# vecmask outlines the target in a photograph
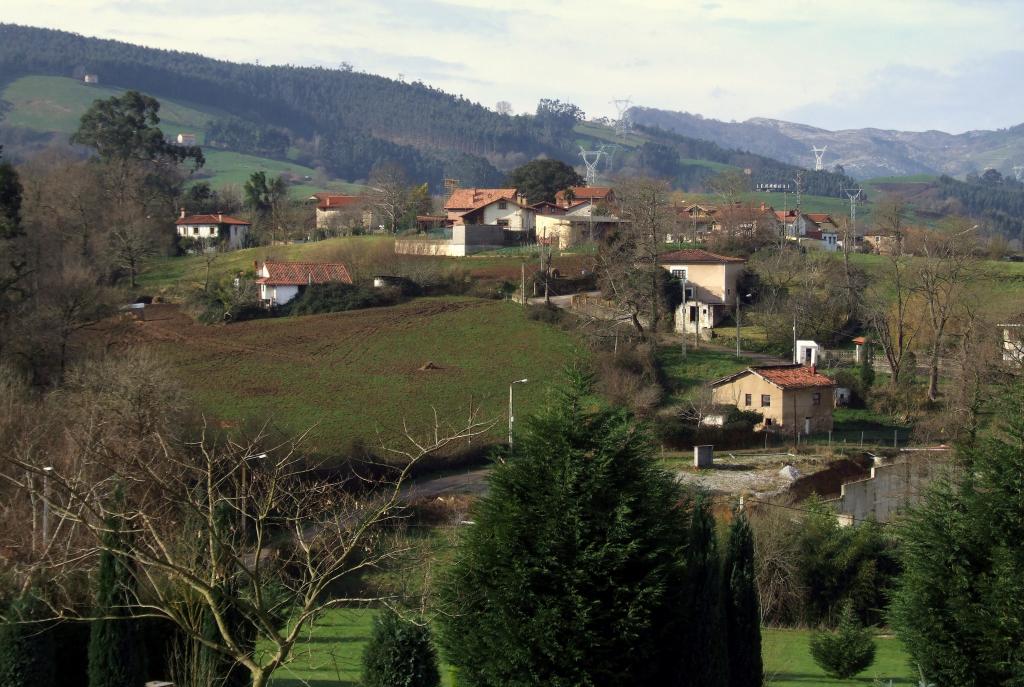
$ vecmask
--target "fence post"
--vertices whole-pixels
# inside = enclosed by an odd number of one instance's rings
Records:
[[[864,443],[864,431],[861,432],[860,443],[860,447],[863,447]]]
[[[828,449],[831,450],[832,440],[832,431],[830,430],[828,434]]]
[[[894,430],[894,434],[893,447],[896,448],[898,444],[898,430]]]

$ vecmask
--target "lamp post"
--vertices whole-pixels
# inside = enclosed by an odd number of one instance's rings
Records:
[[[529,380],[527,378],[512,381],[509,385],[509,397],[508,420],[508,443],[511,449],[513,442],[514,409],[514,385],[527,383]]]

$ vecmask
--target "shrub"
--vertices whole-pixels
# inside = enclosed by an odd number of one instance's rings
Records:
[[[56,654],[53,634],[43,626],[25,622],[0,624],[0,684],[4,687],[53,687],[56,679]],[[20,620],[31,620],[45,614],[45,606],[32,596],[31,592],[15,600],[10,609],[10,616]]]
[[[372,637],[363,654],[363,686],[368,687],[435,687],[441,683],[436,653],[431,642],[431,632],[425,623],[416,623],[403,619],[391,608],[384,610],[375,620]]]
[[[308,287],[287,306],[291,315],[303,315],[318,314],[392,305],[400,300],[400,292],[396,289],[376,289],[358,285],[334,283],[330,284],[315,284]]]
[[[538,321],[550,324],[557,324],[561,322],[565,315],[563,310],[553,305],[541,304],[543,305],[531,305],[526,308],[526,312],[527,318],[534,321]]]
[[[835,631],[822,631],[812,634],[810,641],[810,652],[816,664],[830,676],[839,679],[846,679],[863,672],[874,662],[876,648],[871,630],[860,625],[851,603],[844,604],[839,624]]]

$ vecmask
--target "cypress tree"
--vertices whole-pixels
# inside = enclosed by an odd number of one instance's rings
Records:
[[[363,687],[437,687],[440,683],[437,655],[432,644],[431,634],[428,626],[411,622],[402,618],[393,610],[388,607],[375,620],[373,633],[363,655]]]
[[[721,562],[710,498],[702,491],[697,493],[692,505],[688,548],[686,552],[687,572],[687,618],[680,650],[683,660],[679,684],[696,687],[726,687],[728,683],[728,670],[721,574]]]
[[[1024,505],[1024,385],[1019,381],[1007,388],[996,408],[994,426],[957,453],[962,465],[955,478],[938,483],[898,529],[903,568],[891,606],[891,620],[906,648],[927,679],[945,687],[981,687],[985,685],[1024,685]]]
[[[118,519],[112,518],[107,521],[107,530],[104,535],[98,574],[98,587],[95,611],[97,618],[91,624],[88,654],[89,687],[135,687],[144,681],[139,640],[136,623],[132,620],[130,607],[133,602],[135,582],[131,564],[115,551],[124,545]]]
[[[29,592],[15,600],[12,604],[7,615],[13,622],[0,625],[0,684],[4,687],[51,687],[55,684],[56,656],[52,631],[46,625],[26,622],[40,617],[42,611],[41,604]]]
[[[725,613],[725,638],[728,655],[729,687],[760,687],[763,679],[763,668],[761,650],[760,608],[756,583],[753,534],[746,516],[739,512],[731,524],[723,568],[723,578]]]
[[[682,492],[671,476],[656,466],[648,433],[623,410],[593,408],[588,405],[589,377],[570,372],[570,383],[542,413],[527,420],[510,461],[494,466],[487,495],[478,501],[470,517],[476,524],[465,527],[454,562],[442,582],[440,594],[446,612],[440,616],[440,640],[447,660],[457,668],[460,687],[570,687],[617,684],[672,685],[678,672],[679,636],[685,622],[685,513],[679,506]]]

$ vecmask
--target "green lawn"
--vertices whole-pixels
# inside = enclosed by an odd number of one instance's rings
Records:
[[[495,421],[488,438],[497,441],[504,435],[509,380],[526,378],[532,381],[517,388],[517,412],[522,415],[538,408],[566,364],[578,353],[575,339],[563,330],[527,319],[521,306],[500,301],[455,297],[417,299],[397,306],[304,317],[285,317],[211,326],[200,325],[180,314],[161,321],[147,321],[138,330],[147,344],[163,353],[206,416],[215,423],[268,423],[286,436],[314,428],[306,448],[329,456],[347,452],[357,439],[371,444],[401,445],[404,422],[420,437],[433,428],[434,410],[446,425],[458,426],[467,419],[470,404],[480,407],[482,418]],[[430,361],[437,369],[420,369]]]
[[[273,683],[274,687],[299,687],[308,684],[318,687],[357,685],[360,677],[362,652],[369,638],[375,611],[368,609],[332,610],[314,629],[297,649],[292,663],[279,671]],[[887,685],[890,679],[894,685],[916,684],[907,657],[898,640],[882,635],[877,640],[878,649],[875,663],[859,677],[851,680],[836,680],[829,678],[815,665],[808,652],[809,631],[765,629],[762,635],[764,664],[767,680],[765,684],[771,687],[811,687],[870,684],[877,679]],[[451,686],[450,671],[444,666],[444,685]]]
[[[678,403],[689,399],[700,393],[706,383],[741,370],[752,364],[751,360],[745,357],[737,358],[734,353],[705,349],[694,349],[690,338],[685,361],[682,356],[681,346],[664,346],[659,348],[658,357],[663,371],[668,379],[668,386],[671,392],[667,402]]]

